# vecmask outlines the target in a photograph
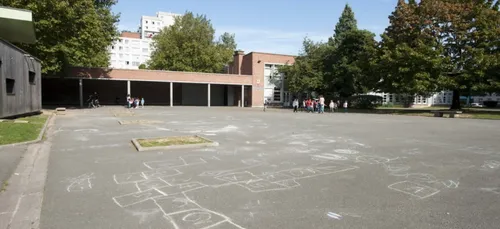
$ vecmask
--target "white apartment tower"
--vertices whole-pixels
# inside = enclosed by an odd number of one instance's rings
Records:
[[[162,29],[173,24],[176,16],[182,16],[179,14],[164,12],[157,12],[156,17],[152,16],[142,16],[139,29],[137,33],[129,32],[123,32],[118,40],[109,48],[110,54],[110,68],[131,69],[138,69],[139,65],[144,64],[149,60],[152,52],[152,48],[151,46],[152,40],[151,38],[158,34]]]

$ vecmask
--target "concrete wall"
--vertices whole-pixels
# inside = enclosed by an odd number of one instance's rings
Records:
[[[237,106],[237,103],[235,103],[235,86],[228,86],[227,89],[227,106]]]
[[[226,85],[216,85],[212,84],[211,87],[211,106],[226,106],[227,102],[225,94],[226,94]]]
[[[134,97],[145,98],[145,105],[170,105],[170,82],[151,82],[131,81],[131,96]],[[126,84],[125,86],[125,92],[126,90]]]
[[[208,86],[205,84],[182,84],[182,105],[191,106],[207,106],[208,104]]]
[[[27,53],[6,41],[0,40],[0,118],[5,117],[21,115],[23,114],[37,112],[41,110],[41,64],[37,59],[30,57]],[[9,86],[13,81],[13,88],[12,93],[8,93],[7,89],[9,81]]]
[[[45,105],[68,105],[79,106],[79,81],[76,79],[47,78],[46,78],[42,78],[42,103]]]
[[[118,98],[118,105],[126,105],[127,86],[126,81],[97,80],[82,80],[83,92],[83,97],[84,107],[88,106],[87,100],[89,99],[89,95],[91,95],[95,92],[97,92],[99,96],[99,103],[102,105],[117,105],[116,99]]]

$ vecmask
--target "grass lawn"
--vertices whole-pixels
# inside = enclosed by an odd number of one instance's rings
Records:
[[[143,147],[151,147],[162,146],[183,145],[194,144],[207,143],[211,142],[211,141],[195,136],[181,136],[179,137],[168,137],[164,138],[146,139],[138,139],[139,144]]]
[[[8,120],[0,123],[0,145],[16,143],[35,140],[38,136],[44,125],[46,121],[49,116],[47,115],[36,115],[34,116],[27,117],[16,119],[19,120],[24,120],[29,122],[27,123],[14,123],[13,120]]]

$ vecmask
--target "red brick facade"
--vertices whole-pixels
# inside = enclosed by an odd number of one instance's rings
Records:
[[[295,56],[254,52],[244,55],[242,51],[235,52],[233,63],[228,68],[228,74],[199,73],[197,72],[182,72],[149,70],[108,69],[94,68],[72,68],[69,77],[74,78],[101,79],[120,80],[143,81],[173,82],[182,83],[191,83],[233,85],[246,85],[251,91],[246,92],[245,101],[250,100],[247,105],[255,107],[262,107],[264,99],[264,68],[265,64],[294,64]]]

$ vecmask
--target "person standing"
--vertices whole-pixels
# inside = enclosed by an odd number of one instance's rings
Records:
[[[268,103],[268,101],[266,97],[264,100],[264,106],[263,110],[265,113]]]
[[[332,99],[329,104],[330,112],[333,113],[335,108],[335,104]]]
[[[293,104],[292,103],[293,107],[294,110],[293,111],[294,113],[298,112],[298,107],[299,103],[298,99],[294,99]]]
[[[312,103],[311,99],[309,99],[306,101],[307,110],[308,114],[310,112],[312,112]]]
[[[325,102],[325,98],[321,95],[320,94],[319,103],[319,113],[324,113]]]
[[[346,100],[343,105],[344,108],[344,112],[347,113],[348,103]]]
[[[305,98],[302,102],[302,110],[305,111],[306,111],[307,107],[306,106],[306,100]]]
[[[140,103],[141,103],[141,107],[144,108],[144,104],[145,102],[144,97],[142,97]]]

